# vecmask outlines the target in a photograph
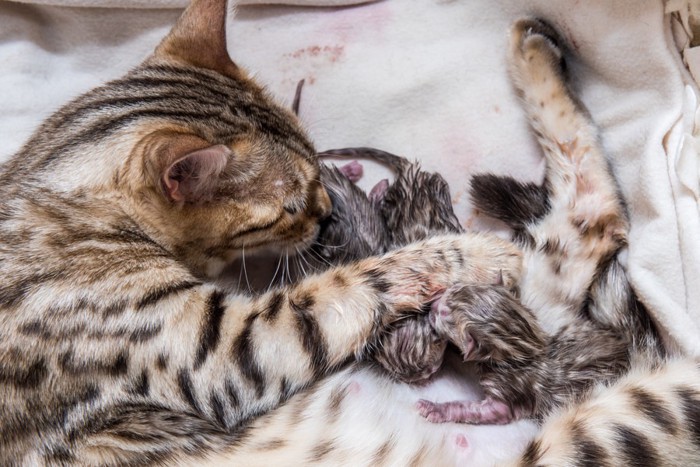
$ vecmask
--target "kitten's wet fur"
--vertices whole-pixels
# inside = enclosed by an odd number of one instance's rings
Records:
[[[321,230],[316,245],[311,248],[331,264],[341,264],[375,254],[391,250],[433,235],[463,232],[453,210],[448,185],[440,174],[422,171],[419,163],[375,148],[360,147],[329,150],[318,154],[322,158],[332,157],[348,159],[362,159],[376,161],[391,168],[395,175],[395,181],[382,180],[373,187],[368,195],[355,184],[362,172],[357,160],[340,167],[325,164],[321,166],[321,182],[328,191],[333,205],[331,215],[321,223]],[[369,357],[397,380],[409,383],[424,383],[442,366],[447,340],[438,337],[425,315],[397,322],[385,333],[379,337]]]

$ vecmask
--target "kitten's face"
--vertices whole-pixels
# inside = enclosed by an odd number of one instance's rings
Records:
[[[226,2],[193,2],[175,27],[146,62],[122,78],[92,91],[67,106],[47,121],[33,143],[40,155],[42,145],[61,148],[43,156],[51,161],[54,178],[69,189],[92,193],[118,203],[152,238],[183,260],[198,274],[215,274],[245,248],[246,252],[270,246],[292,250],[309,245],[318,232],[318,222],[330,213],[330,201],[319,181],[319,169],[314,149],[292,113],[274,103],[228,56],[225,37]],[[90,173],[90,181],[80,179],[78,173]],[[37,160],[32,163],[42,169],[46,161]]]

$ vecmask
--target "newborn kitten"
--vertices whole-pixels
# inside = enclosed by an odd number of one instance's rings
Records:
[[[627,369],[629,341],[612,330],[596,326],[586,320],[577,320],[553,335],[544,332],[533,313],[502,286],[463,285],[450,288],[432,304],[429,321],[438,334],[458,347],[465,361],[475,362],[479,370],[480,382],[486,397],[480,401],[454,401],[438,404],[422,400],[417,407],[428,420],[435,422],[453,422],[503,424],[521,418],[542,419],[554,408],[576,400],[597,382],[609,380]]]
[[[384,179],[373,187],[368,195],[354,184],[362,176],[362,166],[355,161],[341,167],[322,165],[321,180],[329,195],[333,206],[331,216],[322,222],[321,229],[314,251],[332,264],[342,264],[369,256],[379,254],[439,233],[462,232],[461,227],[453,211],[447,182],[439,174],[422,171],[418,162],[411,163],[406,159],[374,148],[348,148],[320,152],[319,157],[363,158],[374,160],[390,167],[397,175],[393,185]],[[380,336],[370,358],[397,380],[409,383],[426,382],[441,366],[446,346],[446,340],[439,337],[429,324],[427,314],[397,322],[388,332]]]
[[[319,257],[333,265],[346,264],[362,258],[385,253],[389,249],[390,239],[386,223],[375,201],[371,201],[362,189],[353,183],[361,179],[363,168],[356,160],[341,167],[322,164],[320,178],[330,197],[332,206],[332,213],[321,225],[321,230],[312,250]]]

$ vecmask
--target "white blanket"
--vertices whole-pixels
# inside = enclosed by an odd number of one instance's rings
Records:
[[[290,103],[298,80],[306,78],[300,113],[319,149],[368,145],[422,160],[426,168],[442,172],[450,182],[459,218],[471,229],[490,225],[471,210],[466,194],[470,174],[491,171],[527,180],[540,180],[543,163],[508,81],[504,61],[507,29],[513,20],[528,13],[541,16],[556,24],[573,46],[578,58],[571,68],[582,97],[602,131],[602,136],[629,207],[632,224],[628,262],[629,275],[643,302],[649,306],[670,345],[685,352],[700,356],[700,242],[699,179],[700,117],[697,86],[683,62],[679,47],[696,79],[700,74],[700,51],[691,47],[693,24],[688,0],[654,1],[616,0],[559,1],[457,0],[388,0],[356,6],[312,8],[298,5],[338,5],[362,2],[342,1],[287,0],[296,6],[239,6],[235,18],[230,17],[229,49],[234,60],[255,73],[280,99]],[[72,96],[117,76],[143,59],[175,21],[185,0],[47,0],[22,3],[0,2],[0,161],[15,152],[40,121]],[[384,174],[375,168],[366,182],[367,186]],[[680,11],[668,16],[663,8]],[[281,3],[249,0],[244,3]]]

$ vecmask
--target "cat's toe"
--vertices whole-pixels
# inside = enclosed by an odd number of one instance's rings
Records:
[[[563,40],[557,30],[546,21],[542,19],[533,17],[525,17],[527,18],[522,18],[514,23],[511,30],[511,34],[517,38],[521,45],[528,36],[545,36],[554,46],[559,47],[563,44]]]
[[[547,70],[552,70],[558,75],[563,75],[565,70],[564,52],[565,48],[565,42],[553,27],[540,19],[532,18],[525,18],[516,22],[511,29],[510,41],[511,40],[510,62],[515,81],[516,88],[525,83],[533,80],[547,82]]]

